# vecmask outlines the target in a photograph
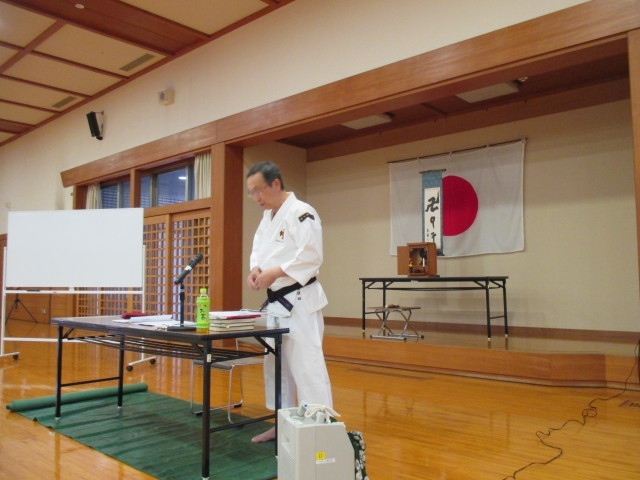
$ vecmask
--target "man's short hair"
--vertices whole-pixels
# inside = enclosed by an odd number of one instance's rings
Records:
[[[281,173],[277,165],[273,162],[269,161],[265,161],[257,164],[252,167],[247,175],[247,179],[248,178],[258,173],[261,173],[265,181],[270,186],[274,180],[277,179],[280,181],[281,188],[283,191],[285,190],[284,183],[282,179]]]

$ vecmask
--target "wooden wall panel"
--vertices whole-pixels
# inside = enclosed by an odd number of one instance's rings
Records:
[[[630,81],[630,89],[632,113],[632,131],[634,150],[634,164],[635,184],[636,206],[636,224],[638,233],[639,269],[640,271],[640,29],[629,33],[628,40],[629,69]]]
[[[61,294],[57,295],[53,294],[51,297],[50,316],[51,318],[68,317],[74,316],[74,307],[75,303],[74,299],[75,295],[69,294]]]
[[[6,301],[6,319],[20,320],[33,322],[34,320],[40,323],[50,323],[51,296],[42,294],[7,294]],[[11,316],[8,315],[11,310]],[[19,301],[15,302],[17,298]]]
[[[535,383],[555,385],[568,384],[584,384],[604,385],[607,380],[606,358],[604,354],[574,354],[519,352],[508,351],[410,343],[377,341],[339,337],[325,336],[323,343],[324,354],[330,359],[365,363],[455,374],[461,374],[486,378],[498,378],[508,380],[519,380]]]
[[[128,150],[61,172],[63,186],[66,187],[95,181],[121,173],[128,173],[131,169],[149,165],[164,159],[173,158],[191,152],[197,151],[216,143],[217,136],[216,129],[216,122],[211,122]]]

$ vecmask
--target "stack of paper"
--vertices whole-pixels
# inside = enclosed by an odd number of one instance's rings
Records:
[[[257,318],[261,316],[260,314],[240,310],[242,311],[234,311],[212,312],[209,313],[210,321],[210,331],[222,332],[226,331],[253,330]]]

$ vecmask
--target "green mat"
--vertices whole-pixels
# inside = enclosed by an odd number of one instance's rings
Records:
[[[118,392],[118,387],[109,387],[105,388],[84,391],[64,394],[61,395],[61,405],[80,402],[93,399],[116,396]],[[38,398],[15,400],[6,406],[7,409],[16,412],[38,409],[48,407],[55,406],[55,395],[39,397]],[[138,392],[146,391],[149,386],[145,383],[139,383],[123,386],[123,393],[128,394]]]
[[[18,413],[94,449],[162,480],[201,480],[201,417],[189,413],[189,402],[150,392],[145,391],[126,394],[123,408],[118,412],[115,397],[94,398],[62,406],[62,419],[55,421],[53,406],[22,411]],[[211,434],[210,465],[210,478],[229,480],[267,480],[277,477],[277,463],[274,442],[251,443],[251,437],[273,426],[264,421]],[[226,410],[211,412],[211,427],[228,424]],[[243,417],[232,414],[232,419],[239,422]]]

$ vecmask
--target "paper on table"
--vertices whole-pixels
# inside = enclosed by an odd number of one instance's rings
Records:
[[[209,312],[209,319],[230,319],[253,318],[257,318],[261,317],[261,313],[253,313],[249,311],[245,310],[241,310],[237,311],[225,311]]]
[[[156,322],[165,322],[169,320],[172,320],[173,316],[171,315],[152,315],[150,316],[146,316],[134,317],[130,319],[130,323],[135,324],[144,324]]]
[[[164,327],[173,326],[179,326],[180,322],[176,320],[165,321],[159,322],[155,321],[149,322],[145,322],[137,323],[137,325],[144,326]],[[196,326],[196,322],[191,322],[185,321],[182,326],[187,326],[191,327]]]

